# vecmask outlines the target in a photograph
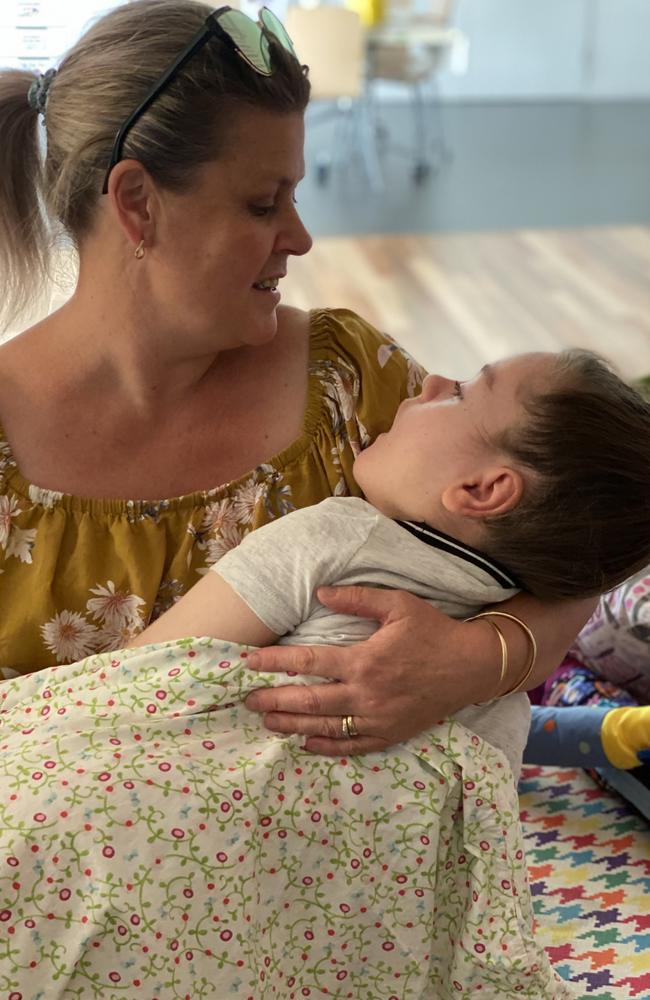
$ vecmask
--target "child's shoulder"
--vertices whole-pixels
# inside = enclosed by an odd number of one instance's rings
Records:
[[[329,497],[310,507],[304,508],[302,512],[310,512],[312,516],[333,519],[344,518],[362,521],[370,521],[375,522],[380,513],[364,498],[352,496],[338,496],[336,497]]]
[[[374,529],[381,514],[370,504],[362,498],[350,496],[328,497],[316,504],[293,511],[276,521],[271,522],[257,531],[272,530],[277,539],[281,534],[290,540],[300,536],[311,546],[319,544],[329,547],[348,542],[363,542]]]

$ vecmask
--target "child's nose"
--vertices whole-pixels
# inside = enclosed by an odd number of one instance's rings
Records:
[[[424,379],[422,387],[422,395],[424,399],[429,400],[434,399],[441,395],[448,393],[453,385],[453,380],[448,379],[443,376],[435,374],[430,374]]]

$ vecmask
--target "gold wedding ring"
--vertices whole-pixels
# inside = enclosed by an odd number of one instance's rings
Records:
[[[353,738],[358,736],[359,734],[352,715],[346,715],[341,717],[342,738]]]

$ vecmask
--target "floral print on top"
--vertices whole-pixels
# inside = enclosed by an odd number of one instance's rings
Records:
[[[390,426],[401,399],[417,394],[425,372],[400,348],[354,313],[346,310],[318,310],[311,312],[308,398],[301,436],[286,449],[241,478],[208,491],[160,501],[86,499],[43,489],[23,479],[0,426],[0,679],[129,645],[129,640],[176,601],[224,553],[238,544],[248,532],[297,508],[308,506],[331,496],[361,495],[351,474],[355,455]]]

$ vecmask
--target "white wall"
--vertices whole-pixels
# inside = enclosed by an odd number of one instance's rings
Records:
[[[470,41],[469,71],[462,77],[444,71],[440,80],[441,94],[446,97],[475,100],[488,99],[609,99],[650,98],[650,0],[457,0],[455,24],[465,32]]]
[[[98,15],[120,4],[123,0],[0,0],[0,66],[16,66],[42,71],[56,64],[92,20]]]
[[[470,58],[467,72],[460,77],[445,70],[440,76],[440,91],[445,98],[469,100],[650,99],[650,0],[456,0],[456,23],[470,39]],[[0,0],[0,66],[18,62],[41,70],[51,66],[93,16],[126,0]],[[383,87],[381,92],[388,96],[404,96],[404,88]],[[261,5],[263,1],[243,0],[242,7],[249,12]],[[290,0],[267,0],[280,14]],[[416,6],[425,10],[428,0],[414,0]]]
[[[591,6],[597,9],[598,16],[594,20],[593,73],[588,83],[593,97],[646,97],[650,95],[650,0],[591,0]],[[590,0],[583,0],[589,6]]]

